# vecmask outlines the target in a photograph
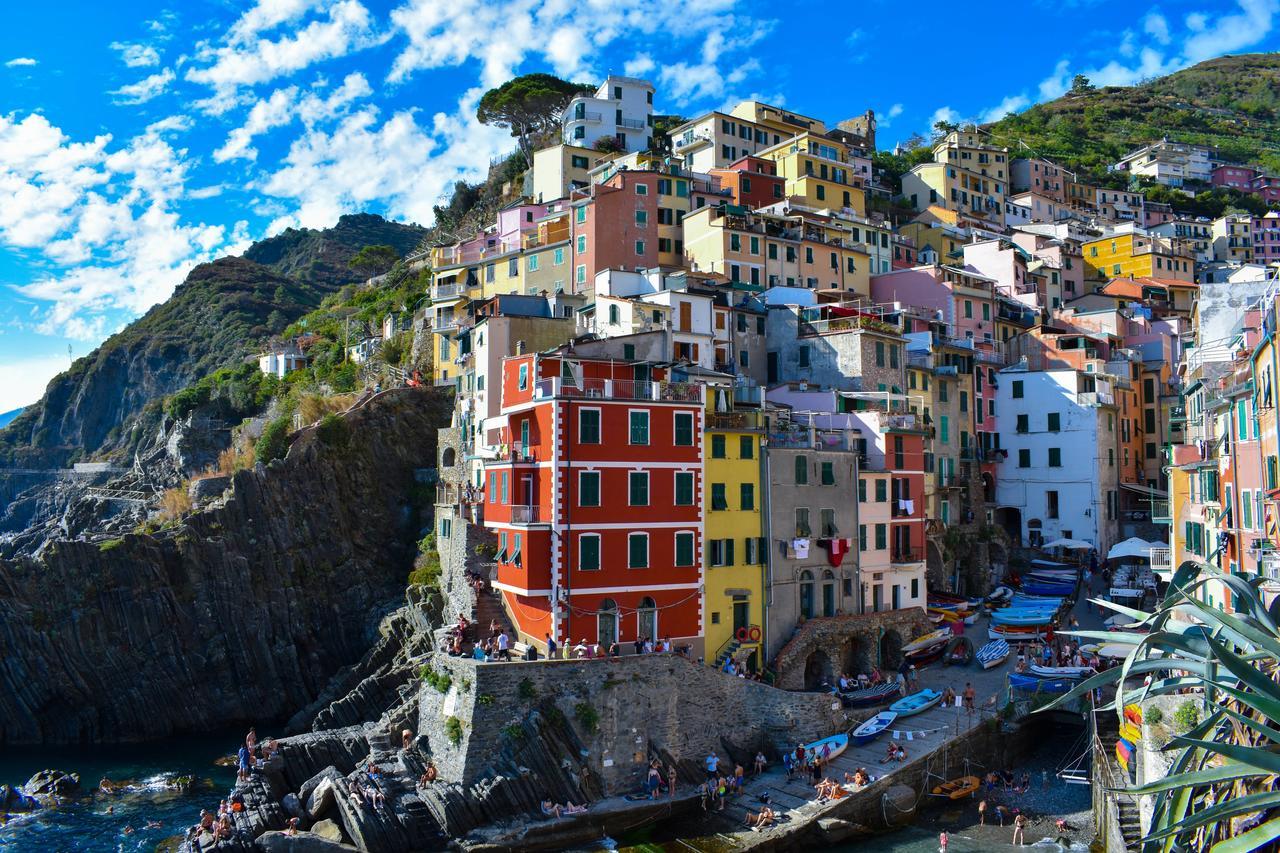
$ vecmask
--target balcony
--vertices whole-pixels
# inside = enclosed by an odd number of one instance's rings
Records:
[[[1077,394],[1077,402],[1079,406],[1093,407],[1097,407],[1101,405],[1114,405],[1114,398],[1110,393],[1102,392],[1086,392]]]
[[[439,301],[456,298],[462,296],[465,288],[462,284],[444,284],[434,285],[431,289],[431,299],[434,301]]]
[[[534,391],[534,398],[538,400],[572,398],[606,400],[629,400],[674,403],[703,404],[703,386],[696,383],[684,383],[660,381],[585,379],[579,382],[566,381],[560,378],[549,378],[537,381]]]
[[[1169,501],[1157,501],[1152,501],[1151,517],[1151,521],[1156,524],[1170,524],[1172,520]]]
[[[1168,548],[1152,548],[1149,553],[1150,566],[1153,572],[1171,573],[1172,569],[1172,551]]]
[[[436,334],[445,334],[457,330],[459,326],[459,319],[453,316],[443,316],[434,319],[432,325],[432,332]]]
[[[896,564],[912,564],[922,562],[924,559],[923,552],[917,549],[911,548],[894,548],[891,553],[891,563]]]
[[[602,113],[593,111],[579,110],[575,110],[572,115],[568,120],[570,122],[577,122],[600,123],[602,120]]]
[[[742,412],[718,413],[710,413],[706,415],[705,426],[706,430],[749,430],[762,429],[765,423],[763,413],[756,411],[744,411]]]
[[[616,122],[617,126],[627,129],[638,130],[646,129],[646,123],[643,121],[635,119],[624,118]]]
[[[1280,553],[1274,552],[1268,552],[1263,555],[1260,562],[1259,569],[1265,580],[1264,585],[1273,589],[1280,585]]]
[[[511,505],[510,511],[511,524],[518,525],[532,525],[541,523],[539,517],[539,507],[535,505]]]

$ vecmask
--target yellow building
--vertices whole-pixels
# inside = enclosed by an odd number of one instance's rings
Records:
[[[703,607],[707,664],[722,667],[730,655],[757,671],[764,665],[760,651],[765,623],[764,602],[764,575],[768,544],[764,538],[763,491],[761,483],[763,419],[760,411],[713,412],[710,407],[706,413],[703,480],[704,533],[703,556],[705,571]],[[707,394],[709,407],[719,395]]]
[[[1082,248],[1086,279],[1099,282],[1122,277],[1148,277],[1194,282],[1195,259],[1184,241],[1176,238],[1166,238],[1136,230],[1116,233],[1083,243]]]
[[[796,212],[785,215],[764,213],[737,206],[728,205],[697,209],[684,218],[684,259],[696,271],[725,275],[733,282],[753,289],[774,286],[804,287],[815,290],[839,290],[866,296],[870,293],[871,261],[864,245],[853,243],[851,231],[839,219]]]
[[[815,209],[847,209],[861,216],[865,214],[865,192],[860,178],[854,178],[848,160],[849,148],[833,137],[810,132],[806,132],[759,152],[756,156],[777,163],[777,174],[786,180],[785,195]]]

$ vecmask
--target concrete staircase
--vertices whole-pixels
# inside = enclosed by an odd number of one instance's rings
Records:
[[[513,628],[511,620],[502,602],[500,593],[496,590],[487,590],[477,595],[473,630],[475,635],[468,638],[473,641],[487,639],[489,635],[489,628],[491,621],[496,620],[504,629],[514,644],[517,638]]]
[[[1110,795],[1116,800],[1119,828],[1124,839],[1126,850],[1133,851],[1140,850],[1143,836],[1138,806],[1135,800],[1127,794],[1117,791]],[[1114,757],[1116,744],[1119,739],[1118,723],[1114,713],[1104,712],[1096,715],[1098,730],[1097,734],[1105,753],[1103,758],[1113,774],[1125,781],[1123,770],[1116,762]]]

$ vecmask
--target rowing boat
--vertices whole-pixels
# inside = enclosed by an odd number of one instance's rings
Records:
[[[822,758],[824,747],[829,745],[830,749],[826,759],[831,760],[843,753],[849,745],[849,735],[841,733],[803,745],[806,753],[811,751]]]
[[[938,691],[927,688],[902,699],[890,706],[889,710],[900,716],[908,716],[920,713],[932,707],[940,702],[942,698],[942,693]]]
[[[947,665],[957,664],[966,665],[974,659],[974,649],[972,641],[968,637],[960,636],[951,640],[946,646],[943,657]]]
[[[900,686],[896,680],[864,689],[844,692],[840,694],[842,702],[846,707],[859,707],[875,705],[896,697],[900,695]]]
[[[997,639],[986,644],[976,652],[976,657],[982,669],[989,669],[999,665],[1007,659],[1010,653],[1009,643],[1002,639]]]
[[[902,653],[909,653],[923,649],[927,649],[944,642],[950,639],[952,635],[949,630],[937,630],[921,636],[902,646]]]
[[[863,723],[853,731],[852,736],[855,745],[864,745],[872,742],[890,726],[896,720],[898,713],[891,711],[886,711],[880,713]]]
[[[977,791],[981,784],[980,779],[975,776],[967,776],[946,782],[935,787],[932,792],[934,795],[945,796],[953,800],[961,799],[972,794]]]

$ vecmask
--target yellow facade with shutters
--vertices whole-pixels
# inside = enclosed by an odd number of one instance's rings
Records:
[[[708,413],[704,449],[703,489],[704,525],[703,550],[704,580],[703,619],[705,630],[705,659],[708,665],[722,665],[739,628],[764,630],[764,564],[767,558],[763,526],[763,489],[761,483],[761,432],[758,412]],[[740,647],[743,660],[754,650],[757,654],[753,665],[758,672],[764,665],[758,646],[749,641]],[[749,496],[749,508],[743,505]]]
[[[1117,278],[1132,277],[1150,277],[1193,282],[1195,261],[1179,240],[1172,240],[1140,234],[1114,234],[1084,243],[1082,249],[1086,278],[1093,281],[1106,281]]]
[[[859,179],[855,178],[848,160],[848,147],[831,138],[809,133],[803,133],[778,145],[760,152],[758,157],[776,162],[778,175],[785,179],[785,194],[790,198],[803,199],[803,203],[816,209],[850,209],[861,217],[866,211],[865,192]]]

